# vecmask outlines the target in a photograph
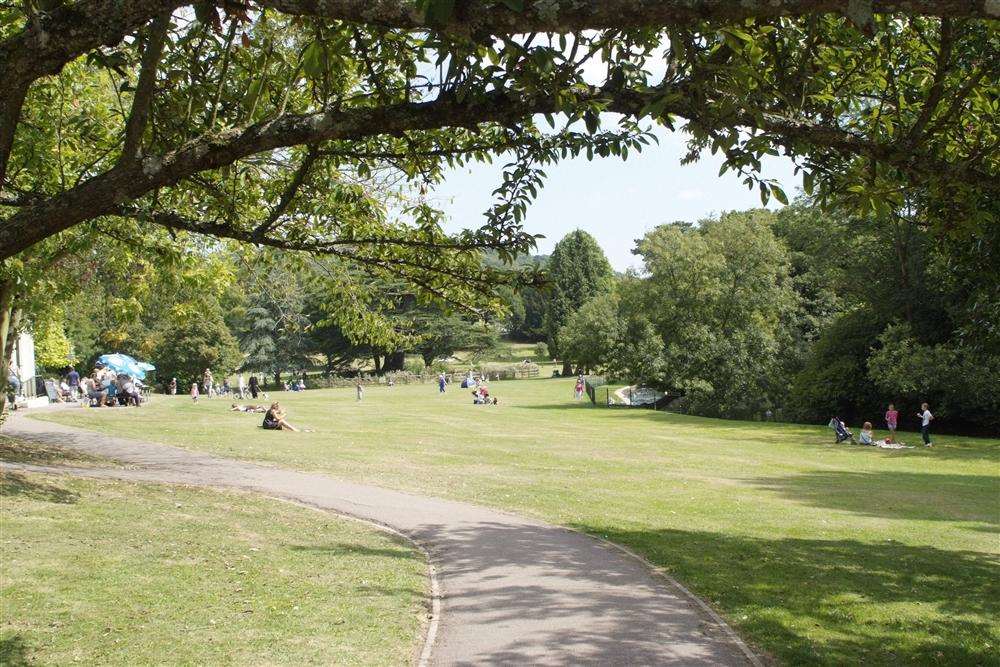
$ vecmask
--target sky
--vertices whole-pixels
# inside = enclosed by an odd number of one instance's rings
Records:
[[[679,161],[685,153],[685,134],[658,131],[660,143],[649,146],[639,155],[631,153],[626,162],[614,157],[587,160],[585,156],[542,167],[549,176],[536,201],[530,205],[525,220],[525,231],[546,236],[538,242],[538,253],[546,255],[563,235],[578,228],[592,234],[603,248],[612,266],[619,272],[642,263],[632,252],[634,241],[659,224],[680,220],[693,221],[725,211],[752,208],[761,206],[758,189],[749,190],[732,171],[718,177],[722,159],[706,151],[698,162],[682,166]],[[492,202],[491,193],[501,181],[500,174],[504,160],[498,159],[491,165],[476,164],[452,170],[429,198],[449,216],[448,231],[482,226],[483,214]],[[776,179],[791,199],[801,186],[801,175],[794,176],[794,165],[786,158],[773,157],[763,161],[763,177]],[[780,206],[772,198],[771,207]]]

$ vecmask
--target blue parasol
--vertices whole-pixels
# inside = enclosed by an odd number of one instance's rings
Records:
[[[98,358],[98,362],[102,364],[116,373],[123,374],[139,379],[145,379],[146,371],[153,369],[152,365],[139,362],[130,356],[120,353],[104,354]]]

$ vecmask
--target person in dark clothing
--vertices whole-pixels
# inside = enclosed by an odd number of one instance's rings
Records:
[[[259,383],[258,378],[253,374],[249,379],[248,385],[252,396],[255,400],[257,398],[259,391]]]
[[[66,376],[66,380],[69,387],[71,396],[74,400],[78,398],[80,393],[80,376],[73,366],[69,366],[69,370]]]
[[[263,421],[262,428],[269,430],[281,430],[298,431],[298,429],[292,426],[286,419],[286,414],[278,402],[274,402],[266,413]]]

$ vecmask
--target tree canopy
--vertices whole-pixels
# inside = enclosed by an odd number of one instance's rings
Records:
[[[760,170],[762,157],[782,153],[797,162],[805,191],[871,218],[912,210],[921,224],[967,249],[996,221],[1000,151],[1000,37],[995,0],[761,0],[757,1],[523,0],[259,0],[251,3],[169,0],[54,0],[0,5],[0,253],[0,332],[8,344],[18,317],[68,263],[106,242],[163,249],[187,243],[207,249],[222,240],[326,255],[343,282],[338,294],[354,325],[370,323],[375,284],[402,284],[413,297],[473,309],[494,305],[498,285],[538,282],[533,269],[512,273],[481,263],[487,251],[506,261],[533,248],[536,239],[523,225],[525,210],[545,183],[547,165],[572,156],[625,158],[653,142],[653,126],[688,132],[688,161],[711,149],[765,200],[788,196]],[[426,194],[454,166],[500,158],[504,174],[480,226],[450,234]]]
[[[70,3],[7,5],[0,10],[0,174],[6,218],[0,228],[0,254],[7,257],[65,229],[94,220],[127,220],[254,243],[329,253],[414,278],[448,268],[423,250],[528,249],[532,239],[519,225],[523,210],[545,178],[539,166],[569,155],[628,155],[648,139],[640,118],[691,132],[693,148],[712,147],[766,197],[786,195],[759,175],[762,155],[782,151],[800,162],[808,190],[856,192],[859,207],[890,207],[916,186],[934,211],[956,206],[970,213],[997,188],[997,7],[988,0],[939,2],[796,0],[769,2],[508,1],[390,0],[385,2],[268,0],[246,5],[170,0],[80,0]],[[372,180],[401,178],[433,184],[445,166],[502,153],[511,159],[484,228],[449,238],[419,201],[400,222],[372,193]],[[596,79],[585,76],[589,64],[603,71]]]
[[[561,333],[569,318],[589,300],[596,295],[611,289],[613,273],[607,259],[598,243],[590,234],[578,229],[568,234],[559,241],[554,248],[547,265],[550,284],[547,295],[545,314],[545,326],[550,354],[564,361],[563,373],[568,373],[570,361],[562,350]]]

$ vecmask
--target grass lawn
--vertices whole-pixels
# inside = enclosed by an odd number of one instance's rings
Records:
[[[316,429],[316,433],[267,433],[258,428],[259,417],[227,412],[228,402],[161,398],[143,409],[73,410],[51,414],[54,419],[106,431],[399,488],[470,501],[537,516],[626,544],[670,571],[718,608],[745,637],[789,664],[996,664],[1000,633],[1000,440],[935,436],[935,448],[887,451],[848,445],[834,446],[827,427],[723,421],[647,411],[599,408],[572,400],[574,378],[497,382],[491,387],[502,403],[497,407],[473,406],[467,393],[454,387],[441,396],[433,384],[370,389],[359,404],[349,388],[280,395],[294,424]],[[902,434],[905,440],[917,444],[919,436]]]
[[[425,605],[426,569],[421,553],[374,528],[282,502],[239,494],[15,472],[3,474],[0,598],[0,664],[10,666],[36,664],[243,664],[407,664],[417,648]]]

